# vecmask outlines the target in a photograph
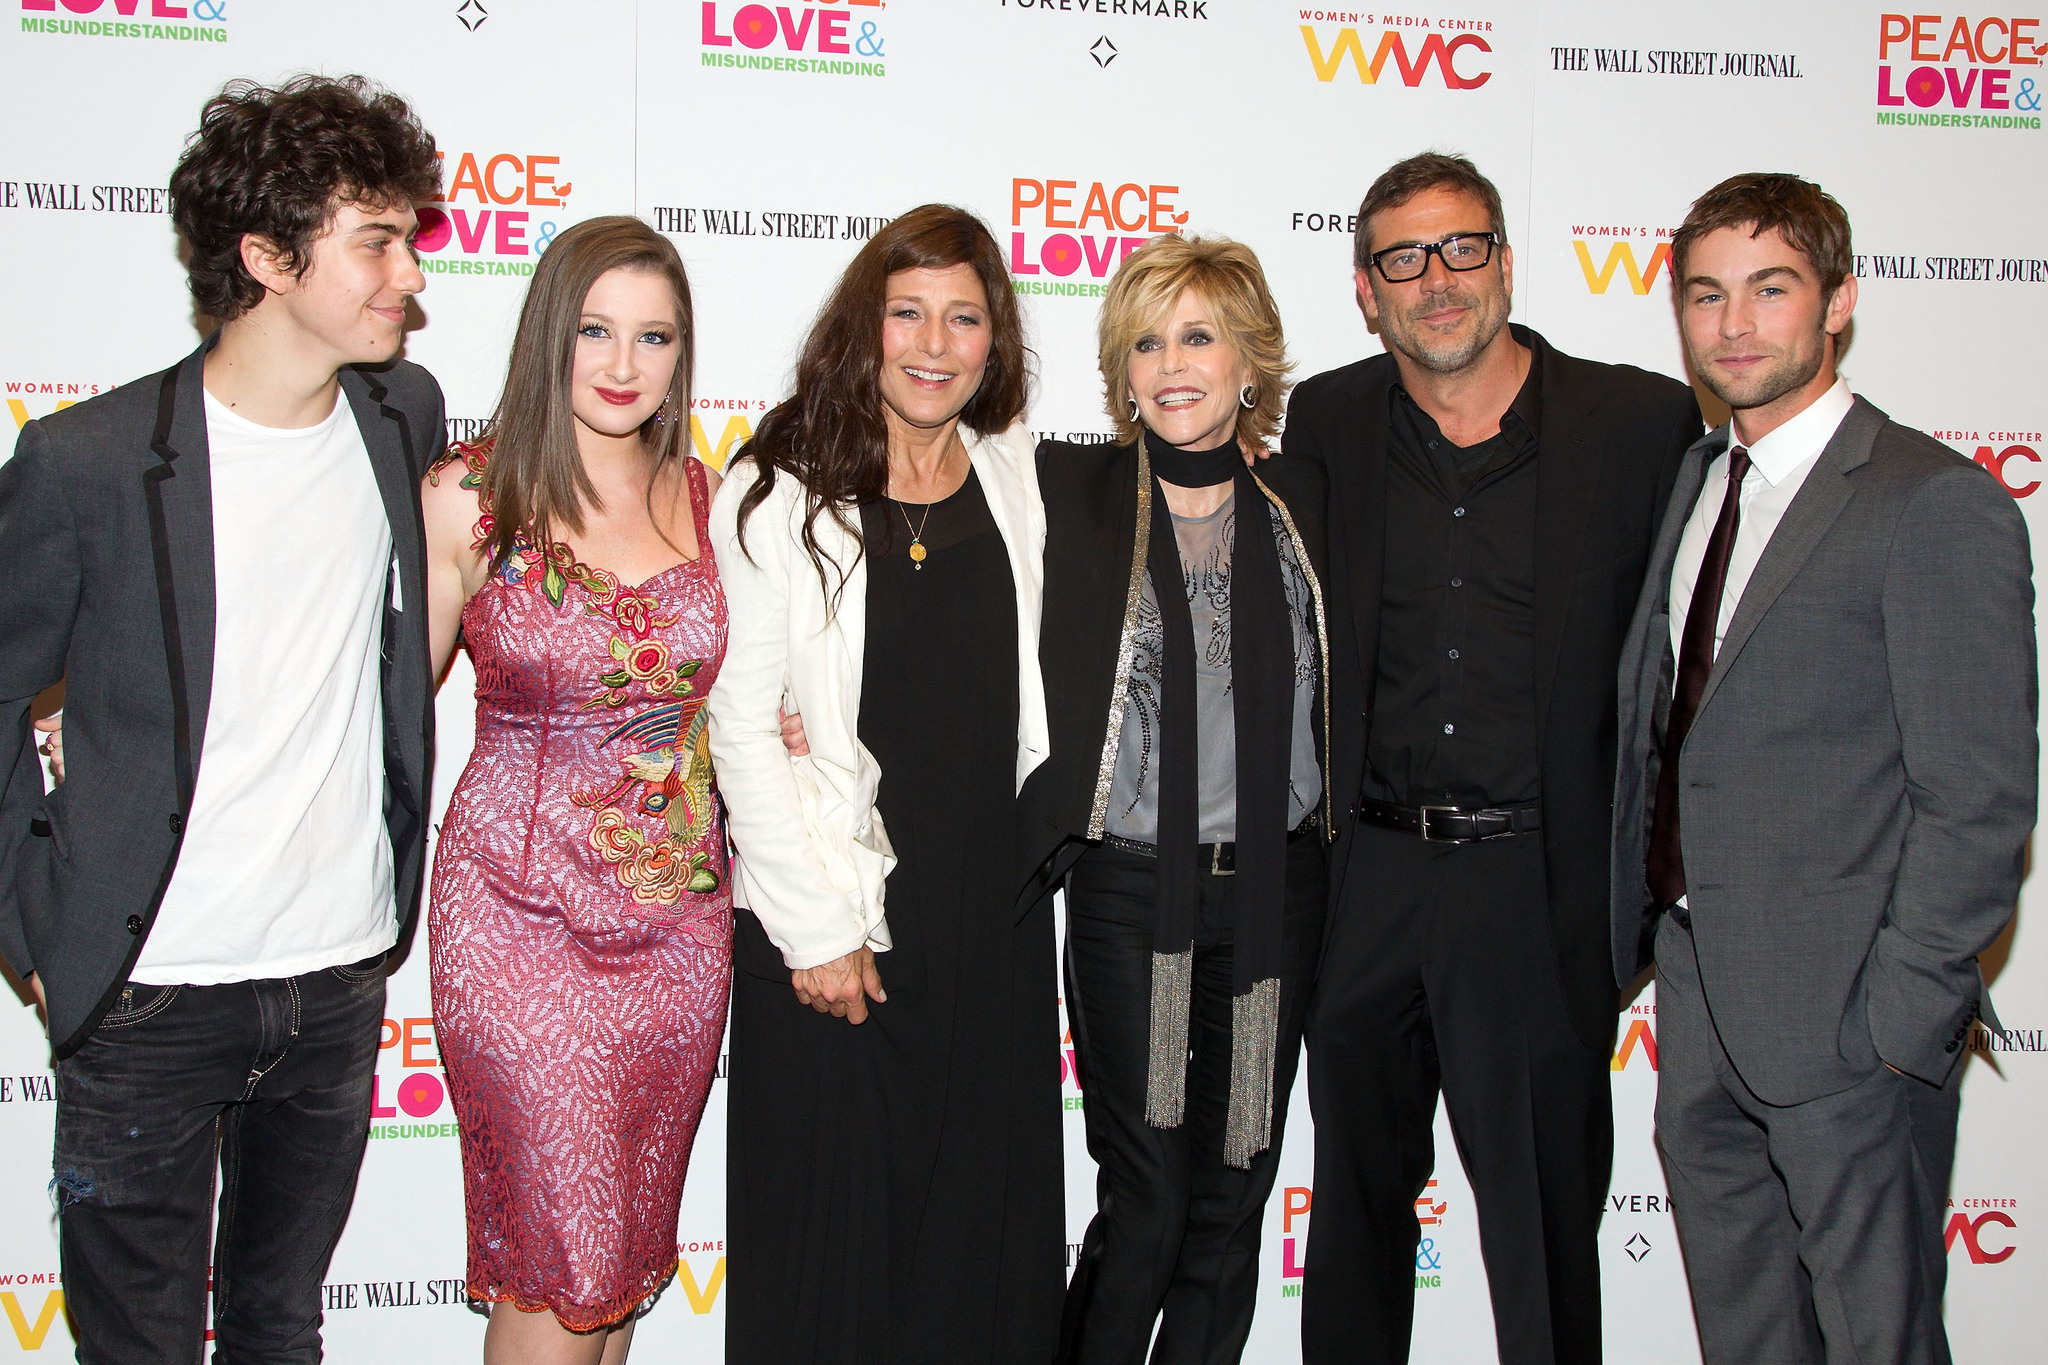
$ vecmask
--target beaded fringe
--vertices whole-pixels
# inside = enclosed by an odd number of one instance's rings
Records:
[[[1181,1125],[1185,1110],[1185,1076],[1189,1052],[1188,1033],[1191,1008],[1192,946],[1179,953],[1153,953],[1150,1005],[1150,1026],[1146,1122],[1153,1127],[1172,1128]]]
[[[1245,1170],[1255,1155],[1270,1145],[1273,1108],[1273,1076],[1279,1018],[1279,979],[1269,978],[1256,982],[1250,991],[1232,1000],[1232,1059],[1224,1148],[1225,1165]]]

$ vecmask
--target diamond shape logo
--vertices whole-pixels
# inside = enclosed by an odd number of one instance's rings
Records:
[[[1637,1231],[1625,1245],[1624,1249],[1634,1262],[1640,1263],[1652,1250],[1652,1245],[1641,1233]]]
[[[1106,35],[1099,38],[1089,50],[1090,54],[1100,67],[1106,68],[1118,56],[1118,50]]]
[[[488,17],[488,13],[478,0],[465,0],[456,12],[455,16],[471,32],[475,32]]]

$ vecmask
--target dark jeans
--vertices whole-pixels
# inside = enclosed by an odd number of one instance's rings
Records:
[[[1242,1171],[1223,1164],[1223,1142],[1232,1055],[1232,948],[1226,927],[1236,883],[1231,876],[1199,876],[1186,1118],[1177,1129],[1154,1128],[1145,1121],[1156,860],[1106,845],[1083,854],[1067,882],[1066,1004],[1083,1089],[1088,1149],[1098,1164],[1098,1211],[1089,1226],[1064,1305],[1059,1360],[1064,1365],[1140,1365],[1150,1344],[1153,1365],[1235,1365],[1244,1350],[1255,1307],[1262,1214],[1273,1185],[1324,917],[1327,865],[1318,832],[1289,844],[1271,1144]]]
[[[74,1055],[58,1063],[53,1190],[59,1206],[61,1269],[82,1363],[190,1365],[203,1358],[210,1258],[216,1362],[318,1362],[321,1358],[321,1284],[350,1206],[367,1137],[372,1078],[386,994],[381,962],[284,978],[208,986],[126,986],[102,1024]],[[211,1226],[217,1159],[220,1178],[217,1233]]]
[[[1440,1091],[1474,1193],[1479,1239],[1503,1365],[1599,1365],[1602,1347],[1597,1233],[1612,1157],[1611,1054],[1580,1041],[1567,1014],[1548,927],[1543,846],[1532,834],[1463,845],[1427,843],[1414,835],[1361,825],[1352,834],[1349,866],[1318,979],[1307,1036],[1309,1094],[1315,1125],[1314,1205],[1305,1265],[1302,1323],[1306,1365],[1396,1365],[1409,1359],[1416,1271],[1425,1268],[1417,1204],[1436,1165],[1434,1118]]]

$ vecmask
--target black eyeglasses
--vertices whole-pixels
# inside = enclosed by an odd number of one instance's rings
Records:
[[[1489,232],[1454,234],[1434,243],[1410,243],[1393,246],[1372,254],[1369,259],[1388,283],[1407,282],[1418,278],[1426,272],[1430,256],[1437,255],[1447,270],[1458,272],[1475,270],[1489,264],[1498,238],[1496,234]]]

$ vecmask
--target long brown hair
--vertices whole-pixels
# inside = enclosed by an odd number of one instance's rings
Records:
[[[663,406],[641,428],[641,438],[655,456],[653,485],[670,466],[688,453],[691,376],[694,356],[693,312],[688,278],[674,245],[635,216],[606,216],[580,222],[559,234],[537,264],[522,308],[511,351],[503,394],[486,431],[494,446],[483,474],[483,490],[494,519],[488,559],[494,572],[523,536],[539,548],[551,544],[556,525],[581,534],[584,508],[603,506],[579,455],[571,406],[571,383],[578,327],[589,291],[599,278],[614,269],[645,270],[665,277],[676,299],[680,352]]]
[[[992,343],[981,385],[961,413],[961,422],[979,433],[1000,432],[1015,423],[1025,412],[1029,375],[1020,314],[1000,247],[981,220],[969,211],[949,205],[927,203],[891,221],[859,251],[814,320],[797,362],[794,393],[763,417],[744,449],[756,468],[755,481],[742,498],[737,523],[743,551],[746,520],[767,497],[778,475],[791,476],[805,492],[802,541],[825,585],[825,561],[816,536],[817,517],[827,513],[851,534],[851,509],[885,496],[888,474],[887,429],[880,386],[882,325],[890,275],[914,269],[940,270],[964,264],[974,269],[987,297]]]

